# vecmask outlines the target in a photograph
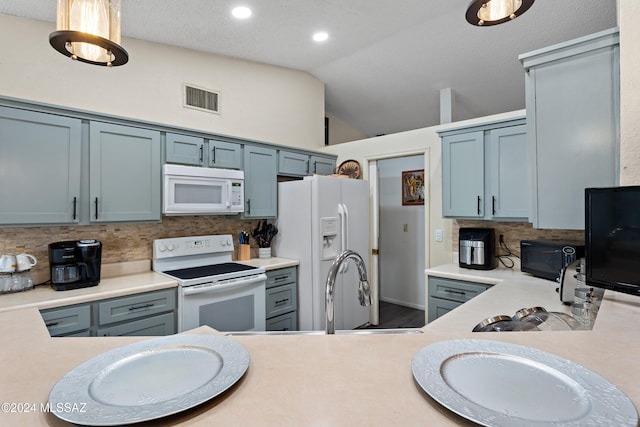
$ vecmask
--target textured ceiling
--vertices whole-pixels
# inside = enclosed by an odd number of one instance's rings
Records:
[[[438,124],[440,119],[439,105],[440,89],[451,88],[454,94],[453,120],[460,120],[524,108],[524,73],[517,58],[519,54],[616,26],[616,0],[537,0],[528,12],[512,22],[497,26],[480,28],[469,25],[464,17],[468,0],[122,0],[122,36],[130,37],[307,71],[326,84],[326,111],[369,136],[399,132]],[[51,22],[55,22],[56,0],[0,0],[0,13]],[[248,5],[254,12],[250,20],[238,21],[230,17],[231,8],[239,4]],[[330,33],[330,39],[322,44],[312,43],[310,35],[319,29]]]

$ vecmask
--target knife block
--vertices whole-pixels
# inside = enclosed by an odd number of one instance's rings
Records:
[[[248,244],[239,244],[238,247],[238,257],[237,259],[242,261],[251,259],[250,252],[250,245]]]

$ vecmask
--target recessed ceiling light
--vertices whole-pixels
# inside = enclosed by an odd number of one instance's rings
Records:
[[[240,19],[246,19],[250,17],[252,13],[251,9],[248,8],[248,7],[241,6],[237,7],[236,7],[232,10],[232,14],[235,18]]]
[[[317,42],[322,42],[327,40],[329,36],[328,33],[324,32],[318,32],[312,35],[313,40]]]

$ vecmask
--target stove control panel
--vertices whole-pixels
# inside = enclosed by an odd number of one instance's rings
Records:
[[[233,240],[231,235],[210,235],[206,236],[199,236],[172,238],[154,240],[153,245],[153,258],[155,259],[194,255],[211,254],[227,252],[233,252],[234,248]]]

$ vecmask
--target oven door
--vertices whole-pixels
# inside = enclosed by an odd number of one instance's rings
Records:
[[[180,332],[207,325],[219,331],[264,331],[266,327],[265,291],[266,275],[260,274],[243,278],[233,279],[225,283],[208,284],[184,287],[180,287],[178,326]]]

